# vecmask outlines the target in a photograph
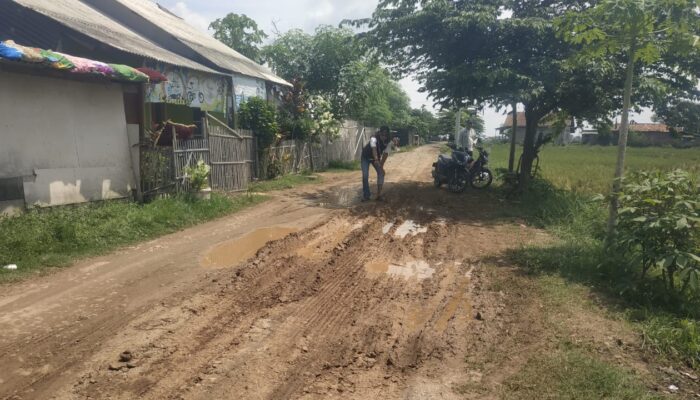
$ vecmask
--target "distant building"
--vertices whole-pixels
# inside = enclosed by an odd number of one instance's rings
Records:
[[[629,131],[634,134],[638,134],[642,140],[647,141],[648,145],[657,146],[669,144],[672,144],[675,140],[666,124],[660,123],[636,123],[635,121],[631,121],[629,125]],[[619,136],[620,127],[618,123],[616,122],[612,129],[612,134],[616,143]]]
[[[570,143],[572,139],[569,127],[564,127],[560,132],[555,132],[554,122],[541,122],[537,129],[537,135],[536,140],[539,138],[543,139],[551,136],[554,137],[553,143],[561,145],[565,145]],[[524,142],[526,127],[526,120],[524,112],[517,112],[517,119],[516,142],[522,145]],[[505,136],[507,131],[511,129],[513,125],[512,112],[507,114],[506,118],[501,127],[497,128],[498,135]]]

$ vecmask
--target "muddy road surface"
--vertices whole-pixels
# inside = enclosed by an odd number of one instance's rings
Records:
[[[489,289],[483,263],[499,263],[504,250],[542,239],[543,233],[500,218],[498,199],[490,192],[456,195],[431,187],[430,168],[439,148],[426,145],[412,152],[393,155],[388,162],[387,202],[359,203],[360,172],[324,175],[324,183],[277,193],[271,201],[249,210],[105,256],[84,261],[55,274],[4,288],[0,298],[0,398],[33,399],[323,399],[445,399],[471,397],[458,389],[463,384],[483,379],[484,367],[496,371],[489,380],[507,373],[496,359],[513,366],[517,359],[498,355],[514,347],[525,348],[529,343],[511,339],[521,331],[537,337],[537,305],[524,298]],[[464,360],[474,360],[473,369]],[[489,398],[488,392],[474,398]]]

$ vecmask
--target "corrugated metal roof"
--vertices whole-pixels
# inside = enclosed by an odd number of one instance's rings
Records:
[[[11,0],[16,3],[52,19],[65,26],[88,36],[111,47],[136,55],[173,65],[206,72],[220,74],[219,72],[162,48],[78,0]]]
[[[184,20],[161,8],[154,1],[140,0],[116,0],[161,29],[167,32],[219,67],[223,69],[283,85],[293,86],[288,82],[277,76],[269,69],[251,60],[210,36],[187,24]]]

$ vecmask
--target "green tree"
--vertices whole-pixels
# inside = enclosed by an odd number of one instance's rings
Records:
[[[673,99],[669,102],[660,103],[655,110],[657,114],[657,118],[667,124],[671,132],[677,135],[689,135],[700,139],[700,104],[690,101]]]
[[[307,81],[309,77],[310,65],[311,61],[310,56],[312,44],[312,36],[304,32],[300,29],[293,29],[277,37],[269,44],[263,47],[261,51],[262,57],[278,75],[291,82],[297,80]]]
[[[230,13],[223,18],[216,19],[208,27],[214,31],[214,37],[218,40],[247,57],[256,62],[261,62],[260,47],[267,35],[264,31],[260,29],[255,21],[244,14]]]
[[[561,61],[572,55],[573,47],[556,36],[553,20],[568,10],[581,8],[584,1],[556,2],[543,2],[535,0],[423,0],[382,0],[370,20],[355,22],[368,24],[367,38],[391,64],[398,74],[416,73],[426,93],[444,108],[460,108],[467,105],[488,103],[498,106],[511,106],[515,100],[525,105],[526,131],[521,175],[519,181],[522,190],[528,187],[532,165],[537,146],[542,145],[537,140],[537,127],[541,119],[563,110],[571,116],[582,118],[596,116],[615,105],[616,96],[601,87],[614,77],[604,77],[604,71],[594,65],[571,65]],[[502,14],[505,8],[513,12],[510,16]]]
[[[629,128],[629,115],[635,83],[635,76],[648,85],[652,83],[657,94],[662,95],[677,90],[694,88],[697,83],[700,51],[698,36],[700,32],[700,14],[697,0],[602,0],[594,6],[582,11],[569,11],[558,23],[561,35],[570,43],[581,46],[578,60],[594,61],[613,68],[624,69],[624,83],[622,113],[616,166],[612,188],[608,226],[609,237],[613,236],[617,219],[619,196],[622,181]],[[620,54],[624,57],[621,63]]]
[[[332,115],[337,119],[352,118],[374,126],[404,124],[410,119],[410,102],[406,94],[386,70],[374,62],[367,49],[350,29],[321,26],[311,36],[299,30],[291,30],[281,35],[263,49],[263,56],[278,74],[286,79],[299,82],[309,95],[319,95],[330,102]]]
[[[438,134],[455,134],[455,128],[456,110],[442,110],[438,113],[437,122],[437,126]],[[477,134],[481,135],[484,131],[484,122],[482,117],[476,113],[472,113],[462,109],[460,117],[460,125],[462,128],[467,127],[473,128]]]
[[[424,106],[419,109],[413,109],[410,113],[410,119],[407,125],[408,128],[412,129],[423,138],[427,138],[433,135],[439,134],[437,127],[437,119],[434,114]]]

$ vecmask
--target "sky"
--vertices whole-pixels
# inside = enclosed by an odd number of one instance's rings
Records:
[[[158,0],[156,1],[184,19],[191,25],[207,33],[210,22],[231,12],[246,15],[256,21],[261,28],[273,38],[275,29],[282,33],[295,28],[300,28],[307,32],[312,33],[318,25],[338,25],[342,20],[370,17],[377,4],[377,0],[220,0]],[[420,84],[410,78],[405,78],[400,83],[411,99],[412,107],[419,108],[424,105],[429,109],[433,109],[433,102],[423,94],[418,92]],[[494,135],[495,129],[503,123],[505,110],[498,112],[494,108],[486,107],[481,114],[485,121],[485,135],[490,136]],[[631,118],[638,122],[650,122],[651,113],[647,109],[640,115],[633,115]]]

